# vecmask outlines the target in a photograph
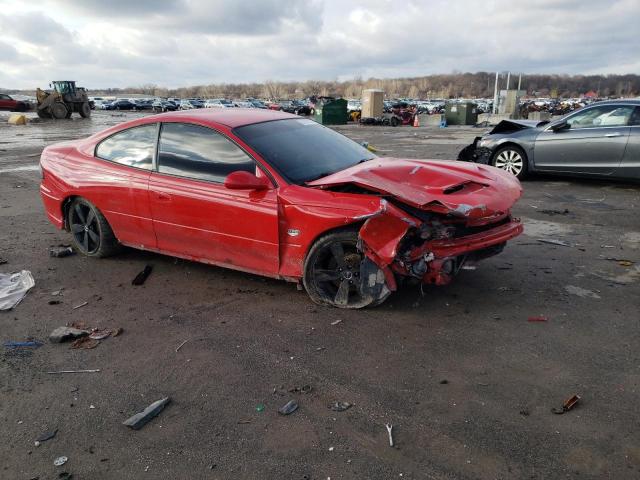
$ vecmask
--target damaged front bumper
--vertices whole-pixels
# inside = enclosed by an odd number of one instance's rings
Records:
[[[374,296],[381,291],[383,282],[392,292],[397,289],[396,276],[419,279],[423,284],[444,285],[450,283],[466,262],[475,261],[500,253],[508,241],[522,233],[523,227],[519,219],[513,218],[508,213],[491,223],[471,229],[471,233],[460,235],[451,235],[454,227],[442,225],[438,221],[439,230],[432,238],[426,239],[421,238],[426,230],[431,228],[427,223],[406,215],[399,209],[392,207],[383,214],[368,219],[359,232],[360,243],[359,248],[365,255],[368,260],[362,265],[371,275],[363,275],[363,290]],[[374,264],[382,273],[374,274]]]
[[[477,146],[482,138],[483,137],[476,137],[473,143],[463,148],[458,155],[458,160],[463,161],[489,165],[490,163],[493,152],[490,148],[482,147]]]

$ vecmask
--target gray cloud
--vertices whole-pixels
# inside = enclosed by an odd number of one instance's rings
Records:
[[[403,2],[383,0],[354,1],[344,0],[268,0],[245,2],[234,0],[113,1],[33,0],[28,5],[37,6],[48,15],[29,10],[22,1],[12,0],[13,14],[0,14],[0,61],[11,58],[14,69],[1,75],[2,87],[31,87],[45,83],[52,78],[73,76],[87,87],[130,86],[148,82],[172,87],[193,84],[254,82],[267,79],[286,80],[416,76],[434,73],[507,70],[535,73],[639,73],[637,21],[640,16],[640,3],[636,0],[614,0],[604,7],[597,0],[537,0],[520,7],[510,0],[476,1],[415,0]]]

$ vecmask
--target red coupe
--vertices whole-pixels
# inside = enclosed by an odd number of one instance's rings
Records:
[[[358,308],[383,302],[403,278],[438,285],[449,283],[465,263],[500,253],[508,240],[522,233],[522,225],[509,214],[522,189],[513,175],[489,166],[456,162],[378,158],[368,150],[340,134],[313,121],[285,113],[254,109],[203,109],[150,116],[126,122],[82,140],[47,146],[41,155],[41,195],[49,218],[56,227],[70,231],[77,250],[88,256],[101,257],[113,254],[123,245],[301,283],[314,302],[345,308]]]

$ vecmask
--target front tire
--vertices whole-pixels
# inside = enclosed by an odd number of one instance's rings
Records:
[[[390,292],[385,285],[384,292],[380,298],[375,298],[362,292],[360,272],[364,256],[357,248],[358,238],[357,232],[353,230],[344,230],[326,234],[318,239],[311,248],[305,260],[303,282],[305,288],[312,301],[321,305],[327,305],[347,309],[357,309],[380,304],[387,298]]]
[[[527,174],[528,168],[528,161],[525,153],[520,147],[513,145],[508,145],[498,149],[493,156],[491,164],[495,167],[501,169],[510,173],[520,180],[524,179]]]
[[[62,103],[58,102],[56,102],[52,104],[50,108],[52,116],[56,119],[62,119],[66,118],[69,111],[66,106]]]
[[[67,213],[67,219],[76,249],[85,256],[102,258],[115,254],[120,249],[120,245],[106,219],[98,209],[91,203],[83,198],[76,198],[69,206]]]

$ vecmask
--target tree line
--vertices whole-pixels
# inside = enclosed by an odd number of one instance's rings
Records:
[[[386,79],[374,78],[364,79],[359,77],[345,81],[321,81],[313,80],[298,82],[267,81],[260,83],[228,84],[224,83],[218,84],[199,85],[170,89],[151,83],[133,87],[96,90],[90,89],[90,95],[122,96],[128,94],[142,94],[151,96],[189,98],[193,97],[210,98],[263,98],[273,100],[303,98],[311,96],[336,96],[348,98],[359,98],[363,89],[383,89],[387,98],[447,99],[452,98],[492,98],[494,90],[495,73],[487,72],[464,73],[455,72],[451,74],[442,74],[408,78],[398,78]],[[640,75],[633,74],[617,75],[567,75],[527,74],[522,76],[520,88],[529,95],[539,97],[575,98],[592,91],[599,97],[634,97],[640,95]],[[510,88],[517,88],[519,79],[517,73],[510,76]],[[507,75],[503,73],[499,80],[499,88],[506,88]]]

